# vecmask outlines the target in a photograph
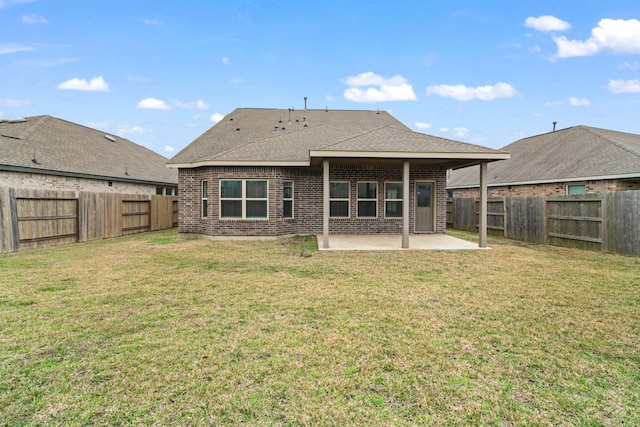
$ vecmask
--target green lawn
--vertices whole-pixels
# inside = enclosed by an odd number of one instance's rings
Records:
[[[640,425],[640,259],[489,238],[492,251],[446,252],[317,252],[310,237],[267,242],[225,242],[179,239],[175,230],[0,256],[0,425],[362,425]],[[457,237],[476,239],[474,235],[455,233]]]

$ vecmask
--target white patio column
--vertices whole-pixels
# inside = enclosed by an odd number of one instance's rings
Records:
[[[329,178],[329,160],[325,159],[323,161],[323,248],[328,250],[329,246],[329,223],[330,205]]]
[[[487,188],[488,162],[485,161],[480,164],[480,184],[479,217],[479,248],[487,248],[487,206],[488,192]]]
[[[402,204],[403,220],[403,225],[402,248],[409,249],[409,197],[410,193],[409,189],[410,185],[410,164],[408,160],[404,160],[403,165],[403,200]]]

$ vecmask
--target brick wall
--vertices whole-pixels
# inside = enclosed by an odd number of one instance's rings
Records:
[[[567,182],[521,185],[489,187],[488,192],[489,197],[503,197],[514,196],[518,197],[535,196],[563,196],[568,194],[567,186],[574,184],[585,184],[586,194],[632,190],[636,190],[640,189],[640,179],[632,180],[612,179],[610,180],[605,180],[574,182]],[[466,189],[453,189],[453,198],[479,197],[479,188],[468,188]]]
[[[40,190],[77,191],[102,192],[136,194],[147,194],[152,195],[156,194],[156,185],[150,185],[95,179],[62,176],[34,173],[7,171],[0,171],[0,182],[3,186],[17,188]]]
[[[323,225],[323,185],[322,170],[318,168],[221,167],[204,167],[179,170],[179,232],[187,234],[200,234],[214,236],[272,236],[298,234],[321,234]],[[331,181],[350,181],[350,218],[330,218],[330,234],[402,234],[402,219],[384,218],[384,183],[390,181],[402,181],[403,173],[402,168],[386,166],[330,166],[330,177]],[[219,179],[263,179],[268,181],[268,219],[219,219]],[[410,232],[413,232],[413,221],[415,181],[420,180],[436,182],[435,190],[437,213],[435,233],[444,233],[446,229],[446,199],[445,170],[435,167],[412,167],[410,178]],[[357,218],[357,183],[361,181],[374,181],[378,183],[378,218]],[[282,218],[282,183],[286,179],[294,182],[294,218]],[[201,183],[204,179],[208,181],[208,218],[202,218]]]

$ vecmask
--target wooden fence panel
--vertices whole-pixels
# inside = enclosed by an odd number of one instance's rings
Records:
[[[122,195],[118,193],[103,193],[81,192],[79,197],[80,211],[80,241],[88,241],[106,238],[122,237]]]
[[[640,191],[621,191],[623,192],[607,193],[604,195],[603,208],[605,217],[607,220],[604,225],[605,245],[605,251],[614,253],[640,256]]]
[[[495,235],[504,236],[505,232],[505,203],[502,198],[498,199],[490,198],[487,202],[487,233],[491,235]]]
[[[174,223],[178,221],[174,221],[175,214],[174,209],[177,209],[177,196],[161,196],[153,195],[151,199],[151,210],[152,214],[151,230],[160,230],[175,227]]]
[[[172,206],[172,227],[178,227],[179,223],[179,205],[178,198],[174,196],[173,199]]]
[[[469,231],[477,231],[475,213],[475,200],[472,198],[455,198],[452,200],[453,204],[452,220],[453,228]]]
[[[20,249],[28,249],[52,246],[60,244],[72,243],[78,241],[78,203],[75,192],[30,190],[16,190],[16,211],[15,215],[17,219]]]
[[[545,197],[540,196],[535,196],[531,197],[505,197],[505,237],[512,239],[538,243],[546,243]]]
[[[585,195],[558,199],[547,199],[547,240],[549,244],[560,246],[592,250],[603,250],[603,223],[602,200],[589,195]]]
[[[23,249],[43,247],[75,242],[117,237],[146,231],[173,228],[178,221],[176,196],[124,195],[117,193],[65,192],[46,190],[31,190],[7,188],[0,187],[0,253],[13,252]]]
[[[15,192],[13,188],[4,188],[0,187],[0,253],[13,252],[18,251],[20,246],[19,239],[17,216],[14,214],[16,211],[16,207]]]
[[[127,195],[122,201],[122,214],[123,220],[122,235],[126,235],[135,234],[151,230],[151,201],[149,196],[143,195],[137,196]]]

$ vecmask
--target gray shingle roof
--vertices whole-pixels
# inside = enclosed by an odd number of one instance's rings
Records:
[[[640,135],[584,126],[577,126],[523,139],[502,148],[512,154],[510,160],[488,164],[488,185],[495,185],[544,182],[567,181],[573,179],[594,179],[608,177],[640,176]],[[448,184],[449,188],[478,186],[478,167],[470,167],[454,171]]]
[[[145,182],[157,184],[177,184],[177,171],[166,168],[166,158],[146,148],[121,137],[113,136],[113,140],[105,138],[106,133],[47,115],[28,117],[23,121],[0,121],[0,168],[19,170],[38,170],[43,172],[109,178],[116,181]]]
[[[303,163],[310,161],[310,152],[327,152],[348,151],[354,152],[453,153],[466,153],[484,155],[501,153],[492,149],[413,132],[387,112],[366,110],[295,110],[238,108],[225,117],[170,160],[168,164],[183,167],[211,164],[240,163],[244,162]]]

